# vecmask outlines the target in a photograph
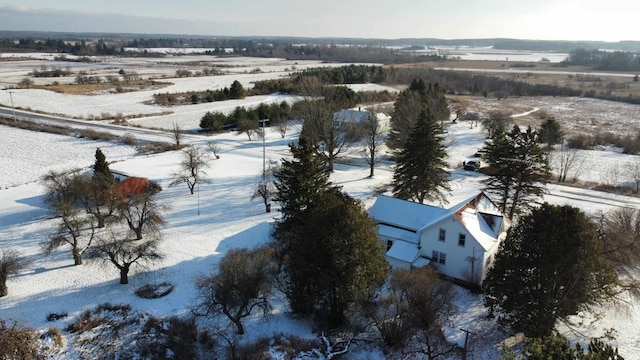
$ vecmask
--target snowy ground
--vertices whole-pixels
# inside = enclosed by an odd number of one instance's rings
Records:
[[[8,280],[10,295],[0,300],[0,317],[17,319],[35,328],[60,327],[82,311],[103,302],[131,304],[134,309],[160,316],[187,314],[189,306],[194,303],[193,278],[210,270],[229,249],[254,246],[268,241],[270,226],[277,212],[266,214],[260,201],[248,201],[262,169],[262,141],[248,141],[245,135],[225,134],[212,138],[222,148],[220,160],[212,160],[209,172],[211,183],[202,185],[196,195],[190,196],[186,187],[168,188],[170,173],[176,170],[181,154],[176,152],[136,157],[129,147],[0,127],[0,135],[4,140],[0,145],[2,182],[6,188],[0,191],[0,247],[17,249],[34,262],[24,272]],[[165,215],[167,220],[162,248],[167,258],[151,269],[134,271],[127,286],[118,284],[118,275],[114,268],[90,263],[74,267],[68,250],[63,248],[48,256],[41,255],[39,244],[54,228],[57,219],[51,219],[42,201],[43,187],[35,180],[52,168],[60,170],[74,166],[88,167],[93,161],[93,151],[100,146],[105,152],[113,170],[156,180],[165,188],[158,196],[161,203],[172,206]],[[457,302],[459,314],[453,317],[446,331],[452,341],[464,342],[462,328],[478,333],[474,354],[479,358],[494,359],[499,355],[494,345],[505,336],[495,331],[495,324],[485,319],[481,297],[460,289]],[[581,331],[590,336],[601,336],[606,329],[615,328],[613,342],[627,359],[640,359],[636,352],[639,336],[636,324],[640,319],[640,309],[634,305],[625,316],[613,309],[601,308],[603,319],[592,325],[587,315],[575,319],[582,322]],[[375,178],[369,179],[367,166],[338,164],[331,180],[368,205],[374,201],[374,189],[390,181],[392,173],[388,163],[377,169]],[[311,335],[310,323],[288,317],[284,306],[278,302],[271,320],[252,319],[247,328],[249,336],[279,332]],[[545,199],[555,203],[570,203],[589,211],[607,211],[613,208],[616,201],[629,200],[630,206],[640,206],[635,200],[585,190],[566,188],[572,196],[550,196]],[[484,136],[478,128],[471,129],[466,122],[449,126],[448,142],[452,145],[450,163],[453,167],[472,154],[482,143]],[[481,175],[456,169],[452,173],[452,198],[464,198],[481,188]],[[137,297],[133,291],[145,283],[172,282],[176,286],[171,294],[158,300],[146,300]],[[287,143],[297,136],[292,132],[283,140],[278,133],[268,131],[266,141],[266,159],[277,160],[288,154]],[[68,312],[70,317],[52,324],[44,319],[48,313]],[[605,162],[617,161],[622,156],[614,153]],[[23,146],[22,151],[14,151],[17,146]],[[20,162],[14,167],[12,159]],[[14,180],[18,173],[21,180]]]
[[[12,88],[33,70],[40,70],[44,66],[48,68],[67,69],[74,72],[73,76],[56,78],[30,78],[39,85],[48,84],[53,82],[68,83],[73,82],[78,72],[82,71],[91,76],[118,76],[118,72],[121,68],[130,73],[135,72],[145,79],[156,79],[169,85],[160,89],[120,93],[77,95],[56,93],[52,91],[36,89],[15,89],[0,91],[0,104],[7,107],[12,106],[70,117],[83,118],[99,117],[103,114],[130,116],[151,116],[164,113],[174,113],[178,116],[171,119],[169,124],[175,120],[184,120],[184,128],[193,126],[195,117],[199,120],[206,111],[229,111],[238,106],[255,106],[261,102],[282,101],[283,99],[266,96],[252,97],[237,101],[168,107],[147,104],[152,100],[155,93],[181,93],[192,91],[219,90],[230,85],[236,80],[240,81],[245,88],[251,88],[256,81],[282,78],[294,72],[314,67],[343,66],[349,64],[325,63],[318,61],[293,61],[276,58],[223,57],[211,56],[169,56],[162,58],[128,58],[94,57],[92,63],[84,63],[61,61],[55,61],[51,54],[7,54],[2,57],[24,56],[32,59],[23,61],[0,62],[0,84],[7,88]],[[182,78],[176,78],[176,69],[187,70],[194,73],[205,69],[217,68],[223,75]],[[136,120],[132,124],[148,126],[147,120]],[[377,89],[394,91],[394,88],[371,85]],[[150,126],[164,127],[164,124],[155,124],[150,120]]]
[[[249,200],[262,168],[262,141],[249,142],[246,136],[229,133],[201,139],[192,135],[185,140],[200,146],[211,140],[221,146],[221,159],[211,160],[210,183],[200,186],[197,193],[190,197],[186,187],[168,188],[170,174],[177,169],[181,157],[179,152],[140,156],[129,146],[0,127],[0,248],[15,248],[33,261],[27,270],[8,280],[10,295],[0,299],[0,318],[14,318],[36,328],[62,327],[80,312],[103,302],[131,304],[132,308],[160,316],[186,314],[194,299],[193,278],[210,270],[229,249],[254,246],[268,241],[270,226],[277,211],[267,215],[261,202]],[[171,206],[165,215],[168,224],[163,232],[165,259],[151,269],[134,271],[127,286],[119,285],[116,269],[89,263],[76,268],[67,249],[61,249],[48,256],[41,255],[40,242],[50,234],[55,225],[43,203],[43,187],[37,180],[48,171],[91,166],[97,146],[104,150],[113,170],[157,180],[165,189],[157,196],[162,203]],[[168,57],[160,59],[106,59],[94,64],[58,62],[41,54],[28,61],[0,63],[0,85],[16,83],[28,72],[45,62],[63,68],[67,65],[99,74],[114,73],[120,68],[132,69],[146,76],[173,77],[177,67],[197,70],[216,63],[232,75],[162,80],[172,83],[160,92],[181,92],[228,87],[236,78],[248,87],[254,80],[280,77],[296,69],[318,66],[319,62],[292,62],[279,59],[222,58],[195,56]],[[196,129],[205,111],[230,111],[236,106],[251,106],[263,102],[294,101],[291,96],[271,95],[224,102],[163,108],[144,104],[155,91],[83,96],[64,95],[41,90],[0,91],[0,104],[9,105],[12,96],[16,106],[72,116],[99,115],[103,112],[151,115],[129,121],[141,126],[169,128],[176,122],[186,130]],[[557,98],[524,98],[498,101],[479,99],[470,103],[480,111],[509,107],[515,113],[524,113],[536,108],[544,109],[573,131],[573,120],[579,119],[574,128],[580,131],[595,131],[591,124],[618,131],[637,129],[638,107],[596,100]],[[451,341],[464,342],[462,328],[477,333],[474,357],[494,360],[500,354],[495,345],[505,337],[486,319],[481,297],[458,288],[457,304],[459,311],[445,330]],[[452,203],[482,188],[482,175],[460,170],[462,162],[467,160],[481,147],[485,137],[480,128],[463,121],[448,126],[449,165],[452,169]],[[587,313],[574,318],[582,334],[601,337],[605,332],[615,335],[612,342],[627,359],[638,359],[640,308],[634,304],[625,312],[611,307],[600,308],[601,319],[595,324]],[[373,179],[368,178],[368,170],[362,161],[356,161],[356,150],[347,164],[337,164],[332,180],[369,207],[374,201],[376,188],[391,181],[392,170],[389,163],[380,164]],[[578,155],[583,159],[578,180],[627,185],[631,180],[625,167],[638,161],[636,157],[603,150],[582,152]],[[621,206],[640,208],[639,199],[550,184],[545,200],[555,204],[569,204],[591,212],[608,211]],[[282,301],[275,300],[274,316],[268,320],[252,319],[247,327],[248,337],[279,332],[312,336],[310,323],[288,317]],[[298,136],[295,127],[285,137],[267,130],[266,159],[275,161],[289,155],[287,144]],[[176,288],[168,296],[158,300],[144,300],[133,293],[140,285],[170,281]],[[69,318],[54,323],[46,322],[45,317],[52,312],[69,312]],[[354,90],[395,90],[370,84],[353,85]],[[518,122],[538,124],[535,112],[518,118]],[[562,329],[568,337],[585,343],[585,339]],[[165,116],[152,115],[164,111],[173,112]]]

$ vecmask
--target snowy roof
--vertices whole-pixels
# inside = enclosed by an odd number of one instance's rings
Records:
[[[369,213],[378,225],[380,235],[415,243],[419,241],[419,235],[415,234],[448,217],[456,216],[462,224],[484,249],[488,250],[497,245],[504,219],[498,208],[484,192],[480,192],[447,209],[431,205],[422,204],[386,196],[379,196]]]
[[[398,239],[418,244],[419,240],[419,237],[416,232],[402,229],[382,224],[378,224],[378,233],[380,236],[384,236],[396,239]]]
[[[389,257],[410,263],[410,264],[414,262],[418,256],[419,250],[416,244],[399,240],[394,242],[390,249],[387,251],[386,255]]]
[[[420,268],[418,267],[421,267],[428,266],[431,262],[431,260],[424,257],[419,257],[413,262],[412,266]]]
[[[375,203],[369,211],[369,215],[373,218],[376,223],[389,225],[413,231],[417,231],[425,226],[425,224],[430,224],[437,218],[444,216],[449,213],[449,210],[434,206],[417,203],[382,195],[377,198]]]
[[[496,215],[501,216],[500,210],[486,194],[482,191],[450,207],[449,210],[453,211],[457,211],[472,203],[475,208],[479,211],[484,213]]]
[[[350,122],[357,123],[361,122],[366,119],[371,114],[367,111],[351,109],[342,109],[334,114],[334,119],[339,120],[345,122]],[[390,119],[390,116],[383,113],[376,113],[376,118],[380,121],[386,120]]]
[[[493,229],[497,226],[492,227],[488,224],[483,215],[483,213],[471,208],[466,208],[460,213],[461,221],[465,227],[483,248],[486,251],[490,249],[497,244],[500,233],[500,225],[502,222],[503,217],[494,217],[499,223],[496,230]]]

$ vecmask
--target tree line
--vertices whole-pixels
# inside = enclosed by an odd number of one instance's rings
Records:
[[[245,97],[247,93],[242,84],[236,79],[230,86],[217,90],[209,90],[201,92],[177,93],[162,93],[153,95],[154,103],[165,106],[181,105],[188,104],[196,104],[204,102],[225,101],[235,99],[241,99]]]
[[[581,48],[570,51],[568,58],[561,64],[570,65],[578,65],[587,66],[597,70],[610,71],[640,71],[640,53],[633,52],[592,50]]]

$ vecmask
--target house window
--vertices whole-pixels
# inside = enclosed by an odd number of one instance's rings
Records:
[[[441,252],[435,251],[433,251],[432,254],[432,261],[440,264],[445,265],[446,261],[446,254]]]
[[[464,234],[459,234],[458,245],[462,247],[464,247],[466,242],[466,235]]]
[[[387,240],[386,243],[386,250],[389,251],[393,244],[393,241],[391,240]]]
[[[439,229],[439,241],[440,241],[444,242],[445,240],[446,233],[445,229],[441,229],[443,228]]]

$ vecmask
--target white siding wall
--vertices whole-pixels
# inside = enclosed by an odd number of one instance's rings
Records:
[[[475,255],[476,261],[474,266],[480,274],[484,273],[483,267],[486,260],[484,250],[466,230],[462,224],[453,216],[431,226],[421,234],[421,255],[431,259],[433,250],[446,254],[446,261],[444,265],[438,264],[439,271],[448,276],[465,281],[469,281],[469,275],[471,268],[471,264],[468,259]],[[464,247],[458,245],[459,234],[463,233],[466,237]],[[442,227],[446,232],[444,242],[439,241],[439,231]]]

